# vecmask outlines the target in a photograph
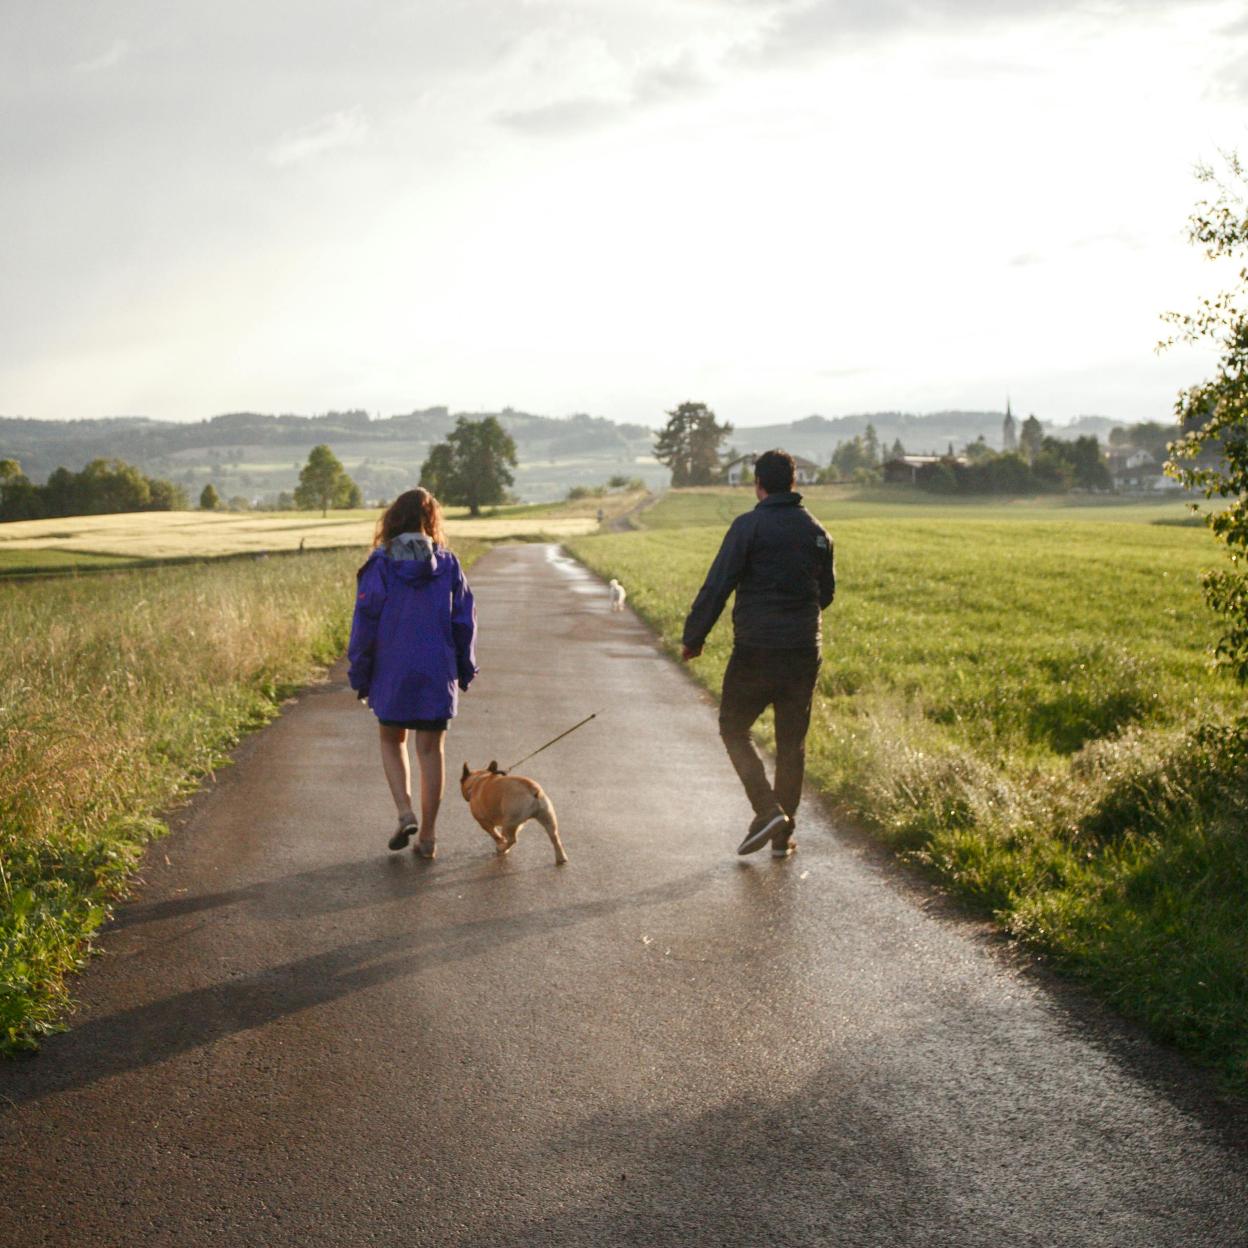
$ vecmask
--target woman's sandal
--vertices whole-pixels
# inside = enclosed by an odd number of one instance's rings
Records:
[[[436,855],[436,841],[424,842],[418,838],[414,846],[415,853],[421,858],[425,860],[433,860]]]
[[[388,848],[392,851],[399,851],[406,849],[412,836],[416,835],[418,831],[418,824],[414,815],[409,815],[400,819],[398,828],[388,842]]]

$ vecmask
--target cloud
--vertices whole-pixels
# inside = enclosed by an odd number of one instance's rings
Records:
[[[115,67],[126,57],[130,49],[128,41],[122,38],[116,38],[104,52],[95,57],[74,65],[72,70],[76,73],[88,74],[106,71]]]
[[[750,7],[769,12],[745,58],[766,63],[796,60],[825,54],[831,50],[854,47],[887,34],[959,32],[970,26],[980,27],[1058,17],[1067,14],[1082,14],[1112,21],[1144,12],[1197,6],[1202,0],[1101,0],[1055,0],[1047,5],[1037,5],[1034,0],[804,0],[771,0],[771,4],[746,0]],[[727,0],[737,8],[742,0]]]
[[[525,133],[537,135],[552,135],[573,133],[593,128],[616,120],[627,112],[629,105],[627,100],[611,100],[588,97],[578,97],[557,101],[530,109],[501,112],[495,115],[494,120],[503,127]]]
[[[704,73],[691,53],[685,52],[679,56],[650,64],[638,72],[633,83],[633,98],[637,104],[657,104],[700,93],[711,85],[710,78]]]
[[[712,86],[709,77],[702,72],[693,56],[687,52],[677,56],[654,61],[638,70],[629,82],[626,95],[614,98],[579,96],[553,102],[530,109],[503,112],[495,115],[494,121],[507,128],[536,135],[559,135],[579,132],[615,122],[639,109],[659,106],[698,94]]]
[[[361,146],[367,139],[371,127],[362,110],[357,107],[335,112],[304,128],[284,135],[268,152],[269,162],[280,168],[304,163],[336,150]]]
[[[1033,251],[1028,251],[1013,256],[1009,261],[1010,267],[1027,267],[1042,263],[1044,258],[1040,253]]]
[[[1144,245],[1140,238],[1130,230],[1123,226],[1082,237],[1073,241],[1071,247],[1076,250],[1107,245],[1117,245],[1133,251],[1142,250]]]

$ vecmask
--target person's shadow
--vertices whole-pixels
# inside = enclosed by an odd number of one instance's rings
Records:
[[[65,1035],[45,1042],[47,1059],[13,1066],[4,1099],[13,1106],[154,1064],[221,1039],[389,981],[488,954],[502,943],[542,936],[620,911],[687,901],[705,887],[714,873],[709,870],[641,891],[522,914],[476,919],[401,935],[359,941],[233,979],[181,992],[154,1002],[87,1020]],[[154,903],[145,914],[140,906],[129,922],[188,913],[241,900],[258,905],[264,917],[308,916],[315,897],[321,914],[367,903],[362,899],[327,897],[323,877],[337,878],[347,869],[340,867],[296,875],[286,881],[197,898]],[[411,892],[432,884],[407,872],[397,888]],[[438,887],[464,887],[463,878],[440,879]],[[372,865],[358,864],[356,868],[373,879]],[[387,900],[374,892],[372,902]]]

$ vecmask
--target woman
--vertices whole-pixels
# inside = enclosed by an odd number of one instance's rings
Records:
[[[382,764],[398,813],[398,828],[388,842],[390,850],[401,851],[417,835],[416,853],[430,860],[436,853],[436,820],[444,786],[444,740],[448,722],[457,712],[458,690],[466,690],[475,675],[475,612],[473,597],[458,561],[446,546],[439,503],[429,491],[417,487],[398,496],[378,521],[372,553],[357,574],[357,596],[349,646],[349,682],[378,718]],[[420,778],[420,823],[412,808],[411,775],[406,746],[407,732],[413,733]]]

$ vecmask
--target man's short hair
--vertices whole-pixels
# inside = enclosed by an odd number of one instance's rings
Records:
[[[796,467],[793,456],[781,449],[772,449],[759,456],[754,465],[754,474],[757,482],[767,494],[792,490],[795,481]]]

